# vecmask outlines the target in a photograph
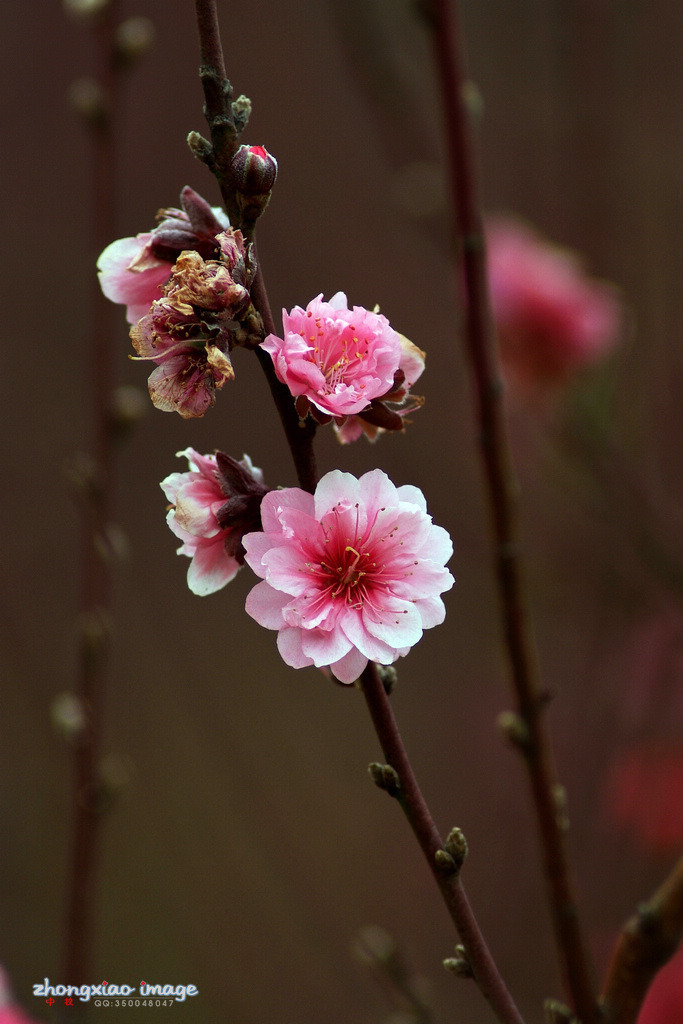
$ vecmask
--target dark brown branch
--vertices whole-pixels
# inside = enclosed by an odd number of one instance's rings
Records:
[[[683,937],[683,859],[681,859],[671,874],[649,901],[641,906],[636,913],[625,925],[615,948],[607,974],[601,1002],[604,1024],[635,1024],[646,994],[657,972],[673,955]]]
[[[471,141],[464,99],[464,79],[457,21],[447,0],[434,0],[429,10],[433,18],[433,36],[445,114],[451,183],[458,228],[462,241],[462,265],[466,323],[465,338],[473,372],[481,451],[492,516],[496,567],[504,627],[518,709],[528,738],[523,746],[539,827],[554,926],[567,985],[581,1024],[597,1024],[598,1015],[587,948],[580,930],[576,900],[563,831],[555,796],[559,791],[550,746],[540,714],[542,701],[534,637],[522,575],[517,517],[517,485],[513,470],[490,314],[484,240]]]
[[[390,703],[376,665],[370,663],[360,679],[366,702],[385,757],[398,776],[400,787],[397,796],[433,874],[465,949],[466,956],[475,981],[502,1024],[522,1024],[522,1019],[495,965],[472,911],[457,872],[444,872],[437,863],[437,852],[444,850],[444,845],[420,790],[402,741]]]

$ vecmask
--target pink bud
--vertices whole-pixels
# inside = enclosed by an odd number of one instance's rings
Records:
[[[250,146],[242,145],[236,152],[231,165],[235,187],[241,194],[249,196],[264,196],[270,194],[277,176],[277,161],[261,146]]]

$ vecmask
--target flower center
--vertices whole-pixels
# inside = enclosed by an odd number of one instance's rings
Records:
[[[319,563],[323,576],[328,578],[324,581],[331,597],[336,598],[341,598],[348,604],[354,604],[361,605],[366,591],[364,579],[376,568],[376,564],[370,561],[369,553],[356,550],[353,546],[347,545],[341,553],[338,564],[332,565],[323,562]]]
[[[345,324],[340,335],[331,342],[324,328],[331,329],[335,321],[329,321],[324,325],[322,317],[315,317],[313,324],[300,332],[302,337],[310,342],[312,346],[311,358],[318,366],[325,378],[325,387],[328,392],[334,391],[340,383],[345,383],[349,373],[357,372],[368,354],[368,339],[360,339],[355,335],[356,327],[352,324]],[[361,389],[366,385],[361,384]]]

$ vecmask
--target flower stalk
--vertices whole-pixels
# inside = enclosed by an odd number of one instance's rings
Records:
[[[406,751],[387,695],[377,667],[374,663],[370,663],[362,674],[360,683],[374,727],[389,765],[397,775],[399,788],[396,795],[423,852],[463,944],[465,956],[477,985],[491,1006],[501,1024],[522,1024],[522,1019],[512,998],[500,975],[473,913],[460,879],[456,860],[449,855],[453,865],[453,870],[444,870],[439,855],[447,852],[416,779]]]
[[[636,1024],[642,1003],[657,972],[672,957],[683,937],[683,857],[678,862],[669,876],[649,900],[640,906],[635,914],[625,925],[613,953],[600,1002],[604,1024]]]
[[[83,727],[74,738],[72,817],[67,881],[63,950],[63,975],[75,984],[87,983],[93,977],[97,880],[103,812],[106,804],[100,773],[103,698],[108,664],[109,622],[112,593],[112,553],[107,543],[114,488],[114,441],[117,428],[112,417],[112,354],[115,350],[111,310],[94,279],[91,298],[92,334],[90,345],[91,419],[93,431],[92,454],[84,461],[88,472],[79,479],[82,502],[82,534],[80,624],[80,653],[77,686],[78,704],[84,715]],[[114,56],[116,3],[111,1],[93,27],[94,45],[98,49],[102,104],[101,117],[85,119],[91,143],[91,202],[90,223],[91,243],[96,252],[115,234],[115,210],[111,199],[115,192],[116,156],[115,136],[112,123],[119,72]]]
[[[540,682],[535,643],[521,566],[517,504],[517,485],[513,470],[489,306],[485,248],[473,154],[464,95],[465,84],[455,5],[445,0],[432,0],[429,11],[447,132],[447,151],[456,222],[462,245],[462,285],[465,297],[465,341],[472,368],[482,458],[492,518],[496,568],[505,634],[518,713],[526,729],[526,741],[519,745],[527,766],[539,830],[555,935],[568,989],[581,1024],[597,1024],[599,1016],[587,946],[580,927],[575,886],[567,851],[563,816],[558,813],[556,798],[558,784],[550,743],[541,715],[545,701]]]
[[[226,210],[233,224],[241,224],[241,214],[232,173],[232,162],[238,147],[234,107],[232,103],[232,88],[227,80],[215,0],[195,0],[201,59],[200,75],[206,101],[205,110],[211,134],[211,148],[203,158],[216,177]],[[311,492],[316,488],[317,474],[313,443],[316,427],[312,419],[302,425],[292,403],[289,389],[277,379],[271,359],[257,347],[256,352],[281,420],[296,469],[300,487]],[[252,303],[262,319],[266,334],[275,333],[275,327],[261,267],[257,257],[255,242],[253,250],[257,266],[251,289]]]

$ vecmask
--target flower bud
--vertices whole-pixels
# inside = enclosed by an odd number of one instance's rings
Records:
[[[471,978],[473,974],[471,966],[465,952],[464,946],[458,945],[455,950],[456,956],[452,958],[448,958],[443,961],[443,965],[446,970],[462,978]]]
[[[232,102],[231,107],[236,131],[239,135],[245,129],[251,114],[252,107],[251,100],[242,93],[236,100]]]
[[[242,145],[236,152],[231,164],[234,183],[237,191],[243,195],[250,196],[265,196],[270,194],[277,176],[277,162],[274,157],[269,154],[264,147]]]
[[[247,239],[251,240],[256,222],[266,209],[277,174],[277,162],[262,146],[240,146],[231,162],[231,168],[240,225]]]

